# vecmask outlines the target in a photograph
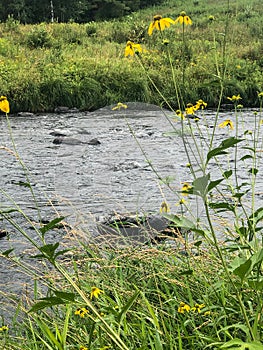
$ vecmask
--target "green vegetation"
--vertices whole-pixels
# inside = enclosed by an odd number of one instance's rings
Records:
[[[147,78],[144,70],[138,66],[133,58],[124,58],[124,51],[127,39],[140,44],[145,51],[141,58],[146,71],[170,103],[176,108],[176,101],[170,68],[165,52],[166,48],[163,42],[169,40],[175,76],[181,82],[182,66],[184,66],[184,96],[186,101],[194,101],[201,96],[208,103],[209,107],[215,107],[218,103],[220,83],[216,69],[215,54],[218,53],[218,68],[225,71],[224,82],[224,103],[230,93],[241,94],[245,106],[258,106],[257,92],[262,90],[262,44],[263,32],[261,19],[262,15],[261,1],[234,1],[226,14],[226,0],[219,3],[213,1],[176,2],[172,1],[165,6],[147,9],[113,21],[91,22],[85,24],[67,23],[60,23],[32,25],[22,25],[10,17],[5,23],[0,24],[0,72],[1,94],[7,96],[10,100],[12,112],[21,111],[51,111],[58,106],[76,107],[82,110],[92,110],[119,101],[138,101],[154,103],[161,103],[160,97]],[[192,26],[185,29],[185,47],[182,46],[180,26],[174,25],[160,36],[155,33],[150,37],[147,33],[149,25],[156,13],[176,19],[182,9],[194,20]],[[227,51],[227,61],[220,61],[223,49]],[[227,15],[229,19],[227,28],[224,27]]]
[[[172,118],[164,113],[172,128],[169,137],[181,138],[187,158],[190,181],[179,186],[176,179],[160,177],[129,124],[127,125],[156,177],[173,192],[175,203],[168,203],[160,198],[160,212],[170,223],[165,240],[153,240],[141,245],[119,245],[117,240],[111,247],[108,239],[99,243],[91,236],[88,242],[82,237],[87,234],[67,225],[64,217],[56,217],[46,224],[33,222],[19,207],[14,200],[11,208],[1,208],[1,219],[8,221],[32,247],[28,254],[34,263],[18,258],[13,248],[1,252],[1,257],[16,265],[32,278],[33,289],[22,296],[5,295],[6,301],[15,305],[12,321],[8,325],[4,313],[0,330],[0,347],[9,350],[104,350],[108,349],[135,350],[201,350],[206,349],[263,350],[263,247],[262,230],[263,208],[258,200],[257,181],[261,171],[263,108],[261,41],[260,8],[258,1],[223,2],[218,3],[194,1],[188,8],[176,9],[171,4],[157,10],[164,17],[156,16],[147,37],[147,30],[153,14],[148,11],[135,14],[121,22],[90,23],[85,25],[59,24],[22,27],[11,22],[12,32],[8,31],[2,39],[1,53],[5,60],[1,67],[6,78],[2,82],[3,95],[0,99],[0,110],[4,112],[12,143],[12,149],[1,147],[18,161],[25,173],[27,189],[34,195],[27,168],[17,152],[12,133],[9,101],[12,109],[49,110],[60,104],[90,109],[111,103],[116,103],[115,109],[126,109],[125,101],[145,101],[166,106],[173,110]],[[69,246],[63,246],[58,240],[49,241],[48,232],[62,226],[71,238]],[[254,124],[249,131],[243,117],[243,105],[259,106],[253,113]],[[223,103],[229,103],[233,112],[231,119],[219,120],[219,110]],[[227,135],[217,145],[214,138],[219,126]],[[208,122],[205,109],[216,105],[217,110]],[[205,214],[205,218],[191,211],[191,202],[198,203],[198,209]],[[239,167],[246,175],[246,180],[239,178]],[[115,227],[127,225],[126,221],[112,223]],[[34,233],[25,231],[26,224],[32,227]],[[1,195],[10,199],[4,189],[0,188]],[[171,204],[179,209],[170,213]],[[15,213],[21,219],[17,223]]]

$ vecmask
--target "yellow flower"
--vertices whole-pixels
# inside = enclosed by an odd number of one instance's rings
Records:
[[[152,35],[154,29],[161,31],[162,31],[166,28],[169,28],[171,24],[175,24],[175,21],[170,18],[162,18],[162,16],[160,15],[155,15],[153,19],[153,22],[151,22],[149,27],[148,30],[148,35]]]
[[[205,306],[205,304],[195,304],[195,306],[191,308],[191,311],[200,313],[202,308],[206,307]]]
[[[240,94],[236,95],[231,96],[233,97],[227,97],[227,99],[233,102],[236,102],[240,100],[241,99],[242,99],[240,96]]]
[[[259,92],[258,95],[259,98],[263,98],[263,92]]]
[[[127,41],[125,51],[125,57],[132,56],[134,56],[136,52],[142,53],[141,52],[143,51],[141,46],[140,44],[136,44],[130,41]]]
[[[197,110],[196,106],[192,105],[194,104],[188,103],[186,107],[185,111],[187,115],[194,115],[196,110]]]
[[[80,346],[79,350],[88,350],[88,348],[83,346]]]
[[[215,20],[215,17],[212,15],[211,14],[208,18],[210,22],[211,20],[211,22]]]
[[[181,198],[177,204],[176,202],[176,206],[181,206],[187,203],[187,201],[183,198]]]
[[[84,318],[87,313],[89,312],[87,308],[85,307],[81,307],[83,308],[79,308],[75,311],[75,315],[78,315],[82,318]]]
[[[170,212],[170,208],[167,202],[163,201],[165,202],[162,202],[160,209],[160,213],[166,213]]]
[[[175,23],[179,23],[185,25],[191,25],[192,23],[192,21],[189,16],[186,15],[185,11],[183,11],[179,14],[181,15],[175,20]]]
[[[9,327],[5,325],[1,327],[0,328],[0,332],[7,332],[9,329]]]
[[[179,117],[183,119],[185,118],[185,117],[182,111],[178,109],[179,110],[176,110],[175,114]]]
[[[9,103],[6,97],[7,96],[0,96],[0,110],[4,112],[5,113],[9,113],[10,111]]]
[[[201,99],[199,99],[196,103],[195,107],[197,108],[195,109],[201,109],[199,108],[203,109],[207,107],[207,103],[205,102]]]
[[[93,297],[98,298],[100,294],[103,294],[104,292],[104,291],[96,287],[92,287],[91,290],[90,297],[91,301]]]
[[[190,311],[191,307],[187,304],[183,302],[180,302],[180,304],[178,308],[178,312],[183,314],[185,311],[188,312]]]
[[[220,128],[229,127],[232,131],[234,128],[234,123],[229,119],[226,120],[218,125]]]
[[[127,109],[128,106],[127,105],[120,102],[118,103],[116,103],[118,104],[111,109],[114,110],[120,110],[121,108],[126,109]]]
[[[188,191],[193,187],[187,182],[184,182],[181,190],[183,196],[187,196],[188,195]]]

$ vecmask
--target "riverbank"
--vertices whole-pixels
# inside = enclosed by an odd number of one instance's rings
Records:
[[[22,25],[10,17],[8,21],[0,24],[0,76],[1,94],[7,96],[10,102],[12,112],[28,111],[33,112],[54,111],[57,106],[75,107],[81,110],[92,110],[121,101],[137,101],[157,104],[163,102],[155,87],[161,90],[169,104],[176,110],[178,106],[174,93],[174,86],[171,78],[174,73],[185,101],[193,103],[201,97],[211,107],[217,107],[222,83],[224,87],[223,103],[229,102],[227,96],[241,94],[243,106],[254,107],[260,105],[256,94],[263,89],[262,66],[262,27],[261,23],[262,11],[260,2],[245,0],[232,5],[226,14],[227,1],[220,2],[220,6],[214,0],[202,5],[201,11],[199,1],[187,5],[183,2],[170,2],[165,6],[144,10],[121,19],[107,22],[94,22],[85,24],[67,23],[42,23],[38,25]],[[183,9],[193,20],[192,26],[186,26],[183,40],[181,25],[172,25],[169,31],[164,31],[161,37],[155,31],[151,37],[147,32],[149,25],[157,13],[175,20]],[[127,40],[141,44],[143,50],[139,63],[136,57],[123,57]],[[173,74],[166,54],[168,41],[174,69]]]

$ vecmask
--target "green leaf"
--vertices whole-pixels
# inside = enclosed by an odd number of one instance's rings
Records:
[[[245,261],[246,262],[240,264],[233,272],[233,273],[239,277],[240,277],[241,281],[243,282],[244,279],[250,270],[251,268],[252,262],[250,257],[249,259]]]
[[[75,294],[73,293],[68,292],[54,291],[54,293],[56,296],[56,297],[67,300],[68,301],[74,302],[75,300]]]
[[[58,224],[59,223],[63,220],[64,220],[65,217],[59,217],[57,218],[56,218],[51,221],[47,224],[40,228],[39,230],[42,234],[42,238],[43,237],[45,233],[52,229],[56,228]]]
[[[204,197],[205,197],[208,191],[208,183],[210,178],[210,174],[208,174],[201,177],[195,179],[192,184],[193,189],[193,193],[199,196]]]
[[[221,179],[215,180],[210,182],[208,185],[207,191],[208,193],[219,184],[225,179],[223,178]]]
[[[191,269],[187,270],[186,270],[179,273],[179,275],[192,275],[193,274],[193,270]]]
[[[14,251],[14,248],[10,248],[12,249],[5,250],[4,252],[1,252],[1,254],[7,257],[9,257],[10,253]]]
[[[221,155],[227,154],[227,152],[225,150],[231,147],[244,140],[242,139],[238,139],[234,137],[231,137],[221,142],[221,144],[217,147],[209,152],[208,151],[207,158],[207,162],[208,164],[209,160],[216,156]]]
[[[244,342],[241,340],[237,338],[235,338],[223,344],[220,348],[221,349],[241,350],[262,350],[263,348],[263,344],[259,342],[254,341],[250,342]]]
[[[63,299],[56,297],[46,297],[48,298],[44,298],[40,301],[34,304],[29,311],[30,312],[36,312],[40,310],[45,308],[50,307],[57,305],[66,304],[66,301]]]
[[[243,160],[254,158],[250,155],[246,155],[244,156],[239,160],[245,161]]]
[[[234,205],[230,203],[224,202],[215,203],[211,202],[210,204],[209,202],[209,206],[212,210],[213,209],[219,210],[218,211],[218,212],[222,212],[227,210],[230,211],[234,212],[235,211],[235,207]],[[220,210],[217,209],[222,209]]]
[[[120,312],[117,317],[119,323],[121,323],[123,319],[128,311],[132,306],[136,300],[138,296],[140,293],[140,291],[136,291],[134,294],[128,301],[124,306]]]
[[[256,168],[252,168],[248,170],[248,172],[254,175],[257,175],[258,171],[258,169]]]
[[[222,174],[225,179],[227,179],[232,175],[233,171],[231,170],[227,170],[229,171],[226,171]]]

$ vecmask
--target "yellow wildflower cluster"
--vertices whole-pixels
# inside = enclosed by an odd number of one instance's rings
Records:
[[[160,15],[154,15],[153,20],[150,24],[148,30],[148,35],[151,36],[154,30],[162,31],[167,28],[168,28],[173,24],[180,23],[178,24],[187,25],[191,25],[192,21],[189,16],[186,15],[185,11],[182,11],[179,16],[176,20],[174,20],[168,17],[164,17],[164,18]],[[129,40],[126,44],[125,51],[124,53],[125,57],[132,56],[133,56],[137,53],[141,53],[144,51],[143,50],[140,44],[137,44]],[[166,41],[165,44],[168,44],[168,41]]]
[[[189,16],[186,15],[185,11],[182,11],[179,16],[176,20],[169,18],[168,17],[164,18],[160,15],[158,15],[154,16],[153,21],[154,22],[151,22],[149,27],[148,30],[148,34],[151,35],[152,35],[154,29],[161,31],[162,31],[166,28],[169,28],[171,24],[175,24],[178,23],[184,25],[191,25],[192,23],[192,21]]]
[[[6,96],[0,96],[0,110],[4,112],[5,113],[9,113],[10,111],[9,103]]]
[[[178,109],[175,113],[176,113],[176,115],[183,119],[188,115],[194,115],[197,110],[202,109],[202,110],[206,108],[207,107],[207,103],[200,99],[198,101],[197,100],[195,105],[194,105],[191,103],[189,103],[186,105],[185,112],[182,111]],[[199,118],[195,118],[198,120],[199,120]]]
[[[196,313],[194,312],[201,313],[201,311],[205,306],[205,304],[197,304],[197,303],[192,307],[186,303],[182,302],[181,301],[178,308],[178,312],[184,314],[185,312],[187,313],[191,312]]]
[[[0,332],[7,332],[9,330],[8,326],[4,325],[5,326],[0,327]]]
[[[86,307],[81,307],[83,308],[79,308],[75,311],[75,315],[79,315],[82,319],[83,318],[86,316],[87,313],[88,315],[89,311]]]

